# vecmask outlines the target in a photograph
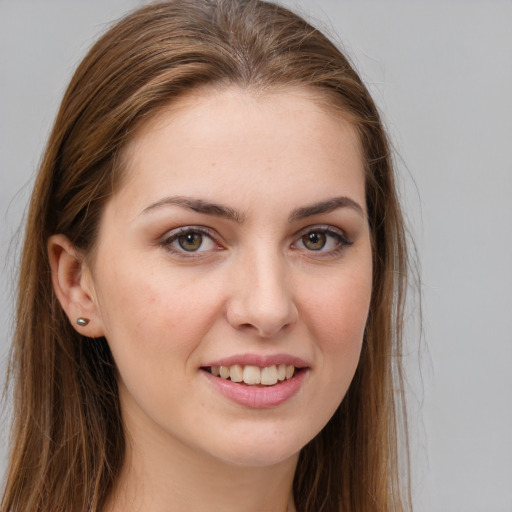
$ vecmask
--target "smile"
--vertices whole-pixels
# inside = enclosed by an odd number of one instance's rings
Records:
[[[235,383],[242,383],[253,386],[259,385],[264,386],[272,386],[291,378],[295,375],[296,368],[292,365],[283,364],[261,367],[253,365],[248,365],[234,364],[229,366],[213,366],[206,368],[213,375],[222,379],[229,380]]]
[[[263,357],[248,354],[241,357],[235,356],[213,362],[201,367],[201,373],[210,386],[230,401],[246,407],[260,409],[277,407],[292,399],[301,389],[311,369],[307,363],[301,359],[285,355],[278,355]]]

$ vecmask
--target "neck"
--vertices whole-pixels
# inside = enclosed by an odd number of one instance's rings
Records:
[[[298,455],[270,466],[256,467],[237,465],[214,458],[207,454],[197,452],[177,442],[162,443],[160,439],[148,436],[144,438],[138,435],[136,444],[133,436],[127,440],[128,447],[123,467],[114,490],[108,500],[104,512],[130,512],[151,510],[153,512],[201,512],[212,509],[228,512],[259,512],[263,510],[271,512],[295,512],[292,490],[293,481]]]

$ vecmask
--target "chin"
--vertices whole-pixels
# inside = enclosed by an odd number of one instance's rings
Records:
[[[227,464],[242,468],[262,468],[276,466],[291,460],[297,459],[300,452],[300,448],[295,451],[282,450],[276,453],[265,449],[244,450],[246,451],[239,450],[237,453],[226,454],[224,460]]]
[[[243,429],[231,434],[228,443],[224,445],[223,450],[216,450],[213,454],[210,446],[210,452],[215,458],[223,460],[228,464],[243,467],[267,467],[281,464],[292,459],[297,459],[301,449],[315,436],[317,432],[297,432],[272,425],[257,428],[253,425],[250,431]]]

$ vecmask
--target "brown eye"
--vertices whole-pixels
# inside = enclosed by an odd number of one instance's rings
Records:
[[[207,228],[199,227],[181,227],[167,234],[166,238],[162,240],[161,245],[175,255],[182,257],[194,257],[213,251],[222,249],[215,241],[215,234]]]
[[[177,237],[177,241],[181,249],[182,249],[188,252],[193,252],[198,250],[201,246],[203,242],[203,238],[202,234],[194,232],[190,232]]]
[[[322,232],[311,232],[302,236],[302,241],[304,246],[308,249],[313,251],[317,251],[321,250],[325,247],[327,240],[326,234]]]
[[[312,226],[303,232],[291,247],[300,250],[311,256],[326,257],[332,256],[333,257],[339,254],[345,249],[353,244],[340,229],[333,226]]]

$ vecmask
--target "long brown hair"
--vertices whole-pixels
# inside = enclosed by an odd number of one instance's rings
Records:
[[[123,463],[125,444],[113,362],[106,339],[85,339],[71,327],[53,292],[46,246],[49,236],[60,232],[85,253],[93,249],[99,220],[105,204],[119,185],[121,167],[119,154],[136,129],[162,107],[193,88],[232,85],[262,90],[289,85],[307,87],[322,92],[331,108],[342,111],[357,130],[361,140],[366,167],[366,196],[373,246],[373,292],[360,362],[348,393],[329,423],[301,452],[294,483],[295,502],[299,512],[372,511],[401,511],[410,507],[410,495],[400,486],[397,435],[406,418],[402,399],[401,346],[403,309],[408,265],[403,221],[396,191],[388,141],[377,110],[365,86],[344,55],[319,31],[285,8],[257,0],[179,0],[142,7],[117,23],[93,46],[76,71],[61,104],[36,181],[28,214],[19,280],[16,327],[10,369],[14,395],[12,447],[2,505],[2,511],[60,512],[101,510]]]

